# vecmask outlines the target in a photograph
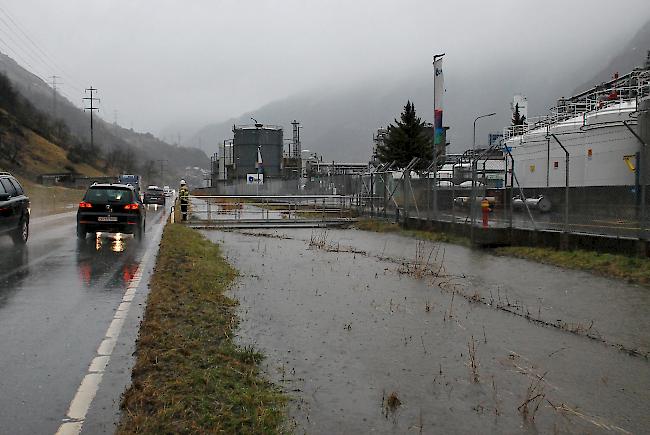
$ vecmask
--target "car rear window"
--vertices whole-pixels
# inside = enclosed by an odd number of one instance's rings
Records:
[[[16,189],[10,181],[6,178],[2,178],[1,180],[0,178],[0,182],[3,186],[7,194],[8,193],[12,197],[17,195],[17,193]]]
[[[9,178],[9,180],[14,186],[19,196],[24,194],[24,192],[21,185],[20,184],[16,179]]]
[[[85,196],[84,200],[91,203],[111,203],[126,204],[132,202],[132,191],[128,189],[110,188],[98,187],[89,189]]]
[[[163,190],[158,188],[152,189],[151,188],[147,190],[149,191],[147,192],[154,193],[161,193],[162,191]]]

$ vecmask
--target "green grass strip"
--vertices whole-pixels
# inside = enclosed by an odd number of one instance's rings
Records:
[[[650,259],[633,257],[619,254],[611,254],[582,250],[564,251],[542,247],[533,247],[513,246],[511,247],[501,247],[490,251],[498,255],[515,257],[566,268],[587,271],[596,275],[624,280],[630,283],[650,286]],[[468,238],[432,231],[410,230],[404,229],[398,224],[376,219],[361,219],[354,225],[358,229],[383,233],[392,233],[424,240],[470,246],[470,242]]]
[[[399,224],[377,219],[361,219],[354,225],[357,229],[382,233],[395,233],[403,236],[436,242],[440,242],[456,244],[466,246],[470,246],[470,242],[469,238],[450,234],[444,232],[417,230],[403,229]]]
[[[549,248],[525,247],[514,246],[497,248],[495,252],[499,255],[516,257],[567,268],[588,271],[594,274],[602,276],[621,279],[631,283],[650,286],[650,258],[640,258],[616,254],[600,253],[593,251],[580,250],[562,251]]]
[[[285,416],[286,395],[262,377],[258,366],[264,356],[251,347],[241,348],[233,342],[233,334],[238,322],[235,312],[237,301],[224,295],[238,274],[222,257],[219,247],[205,239],[196,231],[177,224],[168,224],[164,231],[154,273],[151,279],[147,305],[137,344],[137,358],[132,375],[132,386],[125,392],[122,402],[123,413],[117,434],[247,433],[281,433]]]

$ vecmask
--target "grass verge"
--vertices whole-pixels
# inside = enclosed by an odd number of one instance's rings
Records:
[[[616,254],[601,253],[583,250],[563,251],[548,248],[526,247],[513,246],[496,248],[495,254],[516,257],[567,268],[587,271],[602,276],[622,279],[628,282],[646,286],[650,286],[650,259],[633,257]]]
[[[19,180],[25,190],[27,195],[30,199],[31,207],[31,216],[36,217],[59,213],[76,211],[78,203],[81,201],[85,193],[84,189],[74,189],[55,186],[43,186],[29,181],[21,177]]]
[[[132,376],[132,386],[125,392],[122,402],[123,413],[117,434],[199,433],[274,433],[282,431],[286,398],[281,391],[263,378],[259,371],[259,364],[264,356],[251,347],[239,348],[232,339],[238,322],[235,313],[237,301],[224,294],[238,273],[223,259],[218,246],[204,239],[198,232],[180,225],[170,224],[164,230],[155,270],[150,283],[151,288],[136,350],[137,357]]]
[[[617,254],[610,254],[584,250],[562,251],[550,248],[513,246],[496,248],[492,252],[501,256],[509,256],[524,259],[571,269],[587,271],[600,276],[621,279],[631,283],[650,286],[650,259],[633,257]],[[446,234],[446,233],[404,229],[398,224],[375,219],[360,219],[355,226],[359,229],[383,233],[395,233],[405,236],[426,240],[470,246],[470,242],[468,238]]]

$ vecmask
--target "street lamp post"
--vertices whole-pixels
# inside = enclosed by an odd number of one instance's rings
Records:
[[[473,128],[473,147],[472,149],[474,154],[476,147],[476,124],[479,119],[496,115],[496,113],[489,113],[491,114],[487,114],[481,115],[475,118]]]
[[[496,115],[494,111],[493,113],[486,114],[475,117],[473,128],[473,141],[471,161],[472,161],[471,167],[472,171],[472,185],[470,201],[470,210],[471,218],[470,237],[472,244],[474,241],[475,210],[476,206],[476,181],[477,176],[476,171],[477,171],[476,150],[476,124],[479,119],[489,117]]]

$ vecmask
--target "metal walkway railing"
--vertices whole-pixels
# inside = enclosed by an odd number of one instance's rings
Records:
[[[244,195],[240,196],[230,195],[217,195],[215,196],[190,196],[186,223],[192,227],[205,228],[250,228],[273,227],[313,227],[344,226],[357,221],[353,216],[353,207],[354,197],[350,196],[330,195],[282,195],[260,196]]]

